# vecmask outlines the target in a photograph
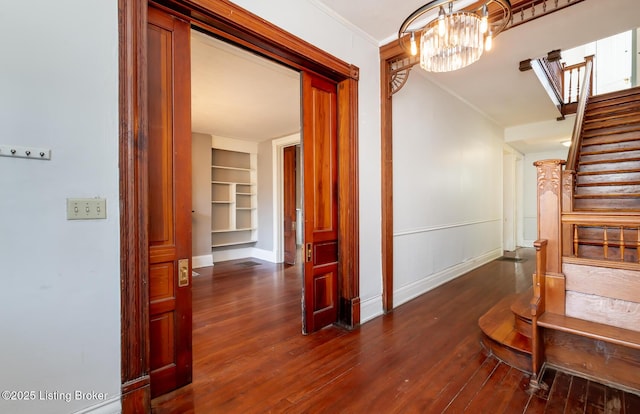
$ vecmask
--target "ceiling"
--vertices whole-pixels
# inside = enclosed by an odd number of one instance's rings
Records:
[[[519,72],[519,61],[544,56],[553,49],[568,49],[636,27],[640,27],[640,2],[636,0],[585,0],[572,6],[505,31],[495,39],[493,50],[469,67],[450,73],[426,73],[416,66],[409,76],[422,76],[439,85],[477,109],[499,125],[506,128],[518,125],[554,120],[559,114],[532,71]],[[194,32],[193,39],[193,131],[243,139],[262,140],[284,136],[299,131],[299,73],[247,52]],[[426,0],[309,0],[331,10],[358,28],[380,45],[395,41],[400,24],[413,11],[424,4]],[[552,142],[539,141],[538,147],[528,139],[526,151],[542,151],[560,143],[564,138],[554,137]],[[511,145],[518,148],[518,141],[511,141]]]
[[[192,30],[191,40],[192,112],[192,131],[228,138],[248,140],[257,142],[289,135],[300,131],[300,77],[299,73],[284,66],[199,32]]]

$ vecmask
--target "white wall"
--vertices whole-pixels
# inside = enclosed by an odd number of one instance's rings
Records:
[[[211,135],[199,133],[192,133],[192,212],[191,216],[192,220],[192,246],[193,268],[208,266],[212,265],[211,246],[211,213],[212,209],[211,198],[211,143],[212,139]]]
[[[417,66],[412,71],[405,87],[394,95],[393,125],[394,225],[394,304],[400,304],[502,254],[502,227],[501,223],[502,201],[503,130],[476,111],[422,76]]]
[[[533,243],[537,238],[537,171],[533,164],[536,161],[550,159],[567,159],[568,148],[562,150],[543,152],[525,154],[523,168],[523,238],[521,245],[527,247],[533,247]]]
[[[0,66],[0,144],[43,147],[52,149],[51,161],[0,158],[0,255],[2,287],[0,291],[0,390],[36,391],[36,401],[0,401],[0,413],[68,413],[99,406],[99,412],[116,412],[120,406],[120,287],[118,169],[118,35],[117,0],[68,0],[63,2],[39,0],[27,2],[3,2],[0,23],[2,62]],[[107,220],[66,221],[66,197],[97,197],[107,198]],[[75,391],[106,393],[100,400],[75,399]],[[49,392],[51,397],[72,393],[70,400],[40,400]]]
[[[274,223],[273,202],[275,195],[273,189],[273,163],[274,163],[272,151],[272,140],[266,140],[258,144],[258,162],[257,169],[259,180],[257,188],[258,218],[258,231],[259,237],[255,247],[259,249],[267,251],[274,255],[275,251],[273,236]]]
[[[376,42],[354,26],[347,23],[314,0],[276,0],[270,1],[236,0],[235,3],[299,37],[345,61],[358,66],[360,70],[359,89],[359,118],[360,218],[360,281],[361,319],[365,321],[382,314],[381,294],[382,290],[381,245],[381,188],[380,147],[379,50]]]

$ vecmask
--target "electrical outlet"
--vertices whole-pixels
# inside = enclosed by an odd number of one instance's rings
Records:
[[[106,219],[106,199],[102,198],[69,198],[67,201],[67,219],[70,220]]]

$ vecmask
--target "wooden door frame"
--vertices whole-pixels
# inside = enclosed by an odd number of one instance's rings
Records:
[[[297,244],[296,239],[297,232],[296,226],[300,224],[296,219],[297,214],[296,206],[297,202],[296,177],[296,172],[299,167],[296,158],[296,145],[290,145],[282,148],[282,182],[281,187],[283,191],[281,195],[277,193],[277,197],[281,197],[283,208],[282,212],[283,219],[279,221],[279,227],[282,232],[282,238],[284,263],[290,265],[299,265],[300,261],[296,257]],[[293,227],[294,258],[292,263],[285,261],[287,254],[287,245],[285,239],[292,230],[290,225],[288,230],[284,224],[292,224],[295,223]],[[293,162],[284,162],[285,158],[285,153],[289,153],[293,150]],[[293,208],[293,218],[292,223],[286,222],[287,212],[291,212],[291,208]],[[293,205],[287,203],[293,198]],[[279,168],[280,159],[276,157]]]
[[[382,270],[382,282],[383,286],[382,293],[383,311],[387,313],[393,310],[393,284],[394,275],[393,266],[394,260],[393,237],[393,132],[392,67],[392,63],[401,59],[408,57],[407,53],[397,41],[393,41],[379,48],[380,56],[381,141],[381,248]],[[408,76],[411,66],[406,69],[406,76]]]
[[[273,201],[273,240],[275,251],[275,257],[277,262],[282,262],[284,259],[284,244],[283,242],[284,234],[282,226],[283,218],[283,198],[284,194],[283,183],[283,154],[284,148],[301,144],[301,133],[290,135],[290,136],[272,140],[272,149],[273,171],[272,175],[273,183],[273,192],[274,196]]]
[[[123,413],[150,412],[149,347],[149,316],[147,231],[148,221],[148,183],[146,179],[147,162],[146,41],[148,0],[118,0],[119,26],[119,113],[120,117],[119,140],[121,294],[121,359],[122,405]],[[338,322],[348,327],[356,327],[360,321],[359,274],[358,89],[359,69],[292,35],[226,0],[159,0],[153,4],[168,9],[211,33],[296,69],[317,73],[337,82],[338,87],[339,249],[339,292],[340,302]]]

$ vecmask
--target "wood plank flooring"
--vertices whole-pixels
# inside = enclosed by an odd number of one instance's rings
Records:
[[[520,249],[517,254],[526,260],[520,262],[494,261],[396,308],[392,313],[373,319],[352,332],[331,326],[309,336],[301,335],[301,275],[298,267],[287,267],[251,259],[216,264],[213,268],[195,269],[201,275],[193,279],[193,342],[194,365],[193,384],[153,400],[153,413],[487,413],[640,413],[640,396],[548,369],[543,380],[548,387],[533,394],[527,392],[529,376],[483,353],[477,319],[503,297],[529,288],[535,260],[532,249]]]

